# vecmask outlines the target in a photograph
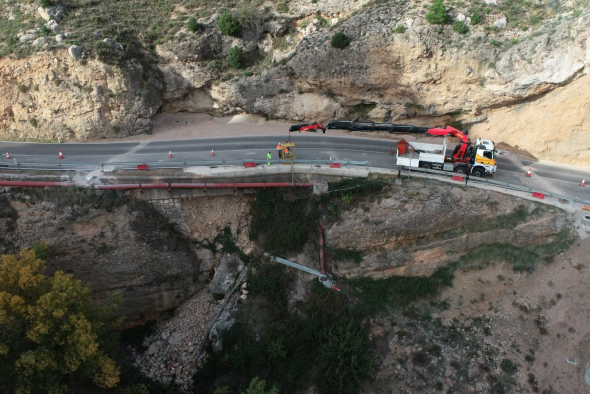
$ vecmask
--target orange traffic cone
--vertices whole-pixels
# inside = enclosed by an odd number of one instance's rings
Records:
[[[583,179],[582,183],[579,185],[582,187],[586,186],[585,185],[585,179]]]
[[[211,155],[211,156],[215,156],[213,149],[212,148]]]
[[[390,150],[389,155],[392,155],[393,154],[393,150],[391,147]]]
[[[11,158],[8,152],[6,152],[6,159],[10,159]]]
[[[531,169],[530,167],[526,175],[527,177],[531,177]]]
[[[171,151],[169,151],[169,158],[172,158],[173,157]]]
[[[64,157],[60,149],[59,151],[59,159],[63,159]]]

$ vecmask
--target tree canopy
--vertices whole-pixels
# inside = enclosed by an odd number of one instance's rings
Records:
[[[35,256],[35,252],[25,248],[19,255],[3,255],[0,259],[0,363],[0,391],[20,394],[35,393],[63,393],[74,390],[77,383],[89,383],[102,388],[114,388],[119,381],[119,369],[109,354],[109,348],[113,343],[112,328],[120,322],[116,313],[121,301],[120,295],[112,296],[104,306],[95,306],[91,300],[89,288],[68,274],[57,270],[52,277],[44,275],[45,262]]]

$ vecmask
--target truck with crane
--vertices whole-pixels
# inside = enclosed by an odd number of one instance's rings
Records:
[[[384,131],[393,134],[426,134],[445,137],[442,144],[415,142],[410,143],[404,140],[399,141],[396,151],[396,164],[399,166],[441,170],[473,175],[479,177],[496,173],[496,165],[495,161],[496,151],[494,142],[486,139],[477,139],[473,145],[466,132],[462,132],[450,126],[443,128],[433,128],[418,126],[386,123],[343,121],[331,121],[326,125],[326,129],[336,129],[354,131]],[[446,155],[448,135],[457,137],[460,141],[455,147],[450,157]]]

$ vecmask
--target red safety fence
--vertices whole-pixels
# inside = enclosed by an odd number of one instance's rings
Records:
[[[256,163],[254,162],[244,162],[244,167],[247,168],[252,168],[256,166]]]
[[[330,163],[330,168],[341,168],[341,163]]]
[[[463,182],[464,181],[464,177],[456,175],[453,175],[452,178],[452,180],[459,181]]]
[[[148,165],[137,165],[137,170],[148,170],[149,166],[148,168]]]
[[[541,199],[544,199],[545,195],[546,194],[535,192],[533,192],[532,195],[533,197]]]

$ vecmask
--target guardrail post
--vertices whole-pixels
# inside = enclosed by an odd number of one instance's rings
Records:
[[[101,172],[105,173],[104,172],[104,163],[101,163]]]
[[[61,171],[61,163],[59,163],[58,166],[60,173]]]
[[[186,162],[183,162],[183,166],[185,171],[186,171]]]

